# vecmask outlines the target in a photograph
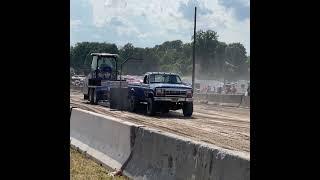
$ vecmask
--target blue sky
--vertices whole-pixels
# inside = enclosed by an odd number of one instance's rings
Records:
[[[163,42],[181,39],[184,43],[191,42],[193,31],[193,24],[194,6],[197,6],[197,30],[201,29],[206,30],[210,29],[218,32],[219,40],[227,43],[238,42],[242,43],[250,54],[250,0],[70,0],[70,5],[71,11],[70,18],[70,43],[73,45],[78,42],[88,41],[116,43],[119,47],[129,42],[136,47],[152,47]]]

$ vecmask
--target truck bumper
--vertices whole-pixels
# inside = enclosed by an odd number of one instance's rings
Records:
[[[189,98],[175,97],[154,97],[154,101],[159,101],[174,102],[193,102],[193,98]]]

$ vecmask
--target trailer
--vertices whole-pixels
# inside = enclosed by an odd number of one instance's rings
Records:
[[[90,73],[86,77],[84,81],[83,90],[82,90],[85,100],[89,100],[90,104],[98,104],[99,101],[110,101],[110,93],[112,88],[119,88],[120,86],[126,89],[128,84],[126,81],[118,79],[118,59],[119,55],[115,54],[105,53],[91,53],[92,58],[91,67]]]

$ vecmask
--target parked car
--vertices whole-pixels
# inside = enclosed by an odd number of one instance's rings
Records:
[[[84,81],[85,77],[84,75],[74,75],[74,77],[73,75],[71,79],[74,81],[79,80],[80,81]]]

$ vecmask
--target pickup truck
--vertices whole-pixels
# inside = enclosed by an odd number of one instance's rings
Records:
[[[184,116],[188,117],[192,116],[193,110],[193,101],[192,96],[193,94],[192,87],[183,83],[181,80],[180,76],[174,73],[156,72],[149,72],[144,75],[143,82],[133,83],[128,83],[128,89],[129,93],[128,95],[129,107],[129,111],[133,112],[136,111],[138,104],[146,104],[147,112],[148,115],[153,116],[157,112],[161,112],[166,113],[170,110],[175,110],[182,109]]]

